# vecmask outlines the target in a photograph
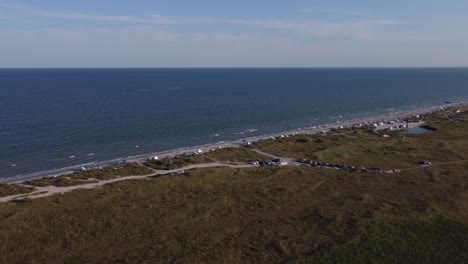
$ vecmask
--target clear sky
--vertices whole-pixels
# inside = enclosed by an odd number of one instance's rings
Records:
[[[286,1],[272,0],[166,0],[162,1],[154,0],[0,0],[0,67],[265,67],[329,67],[468,66],[468,0],[290,0]]]

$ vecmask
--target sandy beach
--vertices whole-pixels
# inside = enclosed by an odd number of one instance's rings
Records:
[[[453,103],[424,108],[421,108],[407,111],[403,111],[354,119],[319,125],[320,126],[307,127],[286,131],[261,135],[229,141],[225,141],[189,147],[170,150],[133,156],[106,161],[83,164],[55,170],[40,172],[32,174],[0,179],[0,183],[20,183],[25,180],[43,177],[60,175],[70,173],[78,170],[82,167],[91,168],[99,166],[106,166],[115,164],[124,160],[131,162],[143,162],[149,158],[156,156],[160,158],[177,156],[187,152],[194,152],[198,150],[205,152],[215,149],[230,147],[238,147],[247,142],[253,142],[285,136],[303,134],[307,134],[326,133],[333,129],[341,127],[350,127],[358,125],[369,125],[376,123],[387,121],[395,121],[395,124],[380,124],[377,129],[382,130],[388,129],[391,126],[402,124],[406,125],[406,122],[402,121],[404,118],[413,117],[430,113],[445,108],[467,104],[463,102],[461,103]],[[409,128],[419,126],[423,123],[408,123]]]
[[[181,155],[186,152],[192,152],[201,151],[202,153],[221,148],[232,147],[240,147],[249,142],[253,142],[275,138],[288,137],[292,135],[326,133],[335,128],[346,127],[374,126],[374,130],[378,130],[382,134],[391,127],[400,127],[407,124],[409,128],[420,126],[425,123],[423,121],[406,123],[405,119],[411,117],[416,117],[452,106],[467,105],[465,104],[454,104],[443,107],[434,107],[394,113],[350,120],[345,122],[340,122],[308,128],[299,129],[278,133],[268,134],[247,138],[226,142],[221,142],[199,146],[143,155],[129,159],[127,161],[142,163],[149,158],[157,155],[159,158],[170,157]],[[65,187],[48,186],[42,187],[36,187],[35,191],[25,194],[12,195],[0,198],[0,202],[6,202],[18,199],[23,199],[27,198],[34,199],[68,192],[79,189],[90,189],[97,188],[106,184],[120,181],[141,179],[149,177],[159,177],[167,175],[177,174],[185,170],[197,168],[220,167],[240,168],[255,167],[256,165],[240,162],[223,162],[215,160],[212,163],[192,164],[185,167],[171,170],[156,170],[152,169],[152,173],[145,175],[141,175],[127,176],[80,185]],[[279,157],[262,151],[257,149],[253,150],[262,155],[271,157],[273,159],[278,158],[287,162],[288,165],[298,166],[302,165],[293,158],[285,157]],[[32,179],[47,176],[63,175],[74,171],[68,168],[54,174],[45,174],[41,176],[27,178]],[[9,183],[22,185],[23,179],[14,178]],[[75,167],[79,170],[79,165]]]

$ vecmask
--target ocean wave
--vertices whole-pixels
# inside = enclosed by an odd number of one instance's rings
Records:
[[[164,89],[158,88],[141,89],[138,89],[135,91],[140,92],[155,92],[163,90],[170,90],[168,91],[175,90],[179,90],[182,88],[179,86],[171,86]]]
[[[138,92],[151,92],[160,91],[160,89],[156,88],[152,88],[154,89],[141,89],[135,90]]]
[[[247,133],[252,133],[257,131],[259,130],[254,128],[252,129],[248,129],[244,131],[238,132],[232,133],[236,135],[241,135]]]
[[[19,180],[19,178],[23,179],[44,176],[56,175],[71,171],[76,170],[82,167],[93,166],[102,166],[111,165],[116,163],[125,159],[130,160],[142,160],[148,157],[156,155],[160,156],[166,153],[172,153],[178,151],[197,148],[201,146],[194,146],[192,147],[188,147],[169,150],[164,151],[160,152],[156,152],[149,154],[148,153],[139,155],[131,156],[127,156],[127,158],[119,158],[106,161],[92,162],[84,164],[71,166],[60,169],[57,169],[28,174],[26,175],[19,175],[6,178],[6,181],[14,181]],[[330,126],[332,124],[324,124],[319,126],[315,126],[312,128],[325,128]],[[217,144],[233,142],[235,141],[219,141],[216,143],[208,143],[211,144]],[[422,109],[419,111],[427,111],[431,109],[437,109],[435,106],[429,109]],[[264,135],[265,138],[269,136],[275,138],[271,135]],[[292,131],[284,132],[285,133],[289,133]],[[367,117],[370,118],[376,118],[375,117]],[[1,182],[5,181],[3,178]],[[413,112],[417,110],[412,110]],[[409,114],[408,112],[405,114]]]

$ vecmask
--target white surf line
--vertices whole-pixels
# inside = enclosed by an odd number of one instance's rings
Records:
[[[211,149],[230,147],[236,147],[244,141],[254,141],[265,140],[273,137],[277,137],[286,134],[314,134],[319,133],[324,130],[328,131],[332,128],[336,128],[339,126],[351,126],[355,124],[362,123],[396,119],[400,117],[409,117],[417,115],[421,115],[452,107],[468,106],[468,102],[460,102],[416,109],[383,114],[344,121],[339,124],[335,123],[331,123],[310,127],[286,131],[255,136],[246,138],[223,142],[213,143],[209,143],[202,145],[189,147],[185,147],[176,149],[133,156],[134,157],[123,158],[119,158],[108,161],[96,162],[92,163],[96,165],[107,166],[111,165],[115,162],[127,159],[128,161],[139,162],[143,162],[150,157],[154,156],[165,157],[172,157],[183,154],[185,152],[192,152],[201,149],[206,152]],[[0,182],[11,183],[18,183],[27,180],[56,175],[59,173],[53,173],[51,169],[51,174],[46,174],[36,173],[37,176],[29,177],[25,175],[19,178],[12,177],[11,179],[7,178],[0,181]],[[66,168],[57,170],[61,174],[73,172],[84,165],[69,166],[70,171],[65,171]]]

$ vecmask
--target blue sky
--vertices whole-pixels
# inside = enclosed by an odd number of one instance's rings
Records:
[[[357,67],[468,66],[468,0],[423,1],[339,0],[233,1],[204,1],[94,0],[69,1],[65,0],[26,0],[6,1],[0,0],[0,67]]]

